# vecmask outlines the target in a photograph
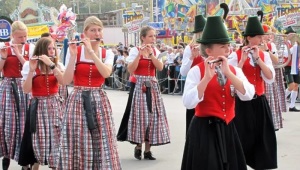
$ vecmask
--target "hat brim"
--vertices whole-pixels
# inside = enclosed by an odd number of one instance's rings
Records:
[[[243,34],[243,36],[250,36],[263,35],[268,35],[265,33],[253,33],[251,34]]]
[[[192,33],[197,33],[202,32],[204,28],[200,29],[198,29],[191,32]]]
[[[228,43],[229,45],[230,41],[230,38],[225,38],[221,39],[199,39],[195,41],[202,44],[226,44]]]

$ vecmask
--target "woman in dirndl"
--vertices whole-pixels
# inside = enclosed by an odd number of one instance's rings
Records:
[[[195,66],[188,72],[185,85],[185,89],[183,95],[183,102],[186,108],[190,109],[195,108],[195,114],[192,119],[187,133],[183,157],[182,161],[181,170],[246,170],[247,168],[242,148],[233,120],[235,116],[234,108],[235,96],[243,100],[251,100],[254,94],[254,87],[249,82],[243,73],[241,69],[237,67],[229,66],[227,58],[230,50],[229,38],[221,16],[212,16],[207,18],[205,29],[204,27],[202,38],[197,40],[201,45],[201,55],[205,57],[205,61],[200,63]]]
[[[12,40],[9,42],[1,44],[0,51],[1,56],[0,65],[0,70],[2,73],[4,78],[0,85],[0,104],[1,102],[0,111],[0,157],[4,157],[2,161],[2,170],[8,170],[10,163],[10,159],[18,161],[19,157],[19,153],[21,142],[23,135],[25,123],[25,116],[27,105],[27,95],[23,94],[22,83],[22,77],[21,72],[23,65],[28,58],[31,57],[34,49],[34,44],[26,44],[27,38],[27,33],[28,31],[26,26],[23,22],[19,21],[15,21],[12,25],[11,34]]]
[[[129,55],[127,59],[128,63],[128,70],[132,75],[131,80],[132,84],[127,105],[118,134],[118,141],[128,141],[136,145],[134,149],[134,157],[140,161],[142,157],[142,144],[145,142],[144,159],[155,160],[150,150],[151,146],[163,145],[170,143],[170,135],[168,123],[165,109],[156,77],[156,69],[161,71],[163,68],[163,63],[155,56],[158,56],[159,52],[153,45],[156,40],[156,32],[152,27],[146,26],[140,30],[140,39],[143,44],[139,47],[135,47],[131,48]]]
[[[103,24],[96,16],[90,16],[85,20],[83,30],[85,37],[82,39],[83,45],[77,48],[76,44],[70,44],[66,57],[66,69],[64,73],[64,80],[65,84],[74,83],[74,88],[70,94],[66,103],[66,108],[64,113],[61,137],[61,147],[59,164],[58,169],[70,170],[73,169],[87,170],[91,169],[112,170],[120,170],[121,166],[117,147],[117,143],[114,124],[112,115],[112,111],[110,103],[106,94],[102,87],[106,78],[111,75],[114,56],[111,50],[107,50],[103,48],[99,47],[99,42],[103,37]]]
[[[238,98],[236,98],[235,110],[236,114],[234,121],[237,131],[238,132],[245,156],[247,165],[254,169],[273,169],[277,168],[277,143],[275,131],[273,124],[272,116],[270,107],[265,94],[264,84],[266,83],[270,84],[274,82],[275,72],[269,53],[263,51],[259,49],[259,45],[261,44],[264,33],[262,26],[257,16],[248,17],[246,28],[243,35],[245,40],[244,46],[234,52],[232,52],[228,58],[231,65],[240,67],[251,84],[253,84],[255,88],[255,95],[251,101],[243,101]]]
[[[273,83],[271,84],[265,83],[266,95],[266,97],[270,106],[274,128],[276,131],[282,128],[283,128],[282,117],[282,113],[287,111],[285,96],[284,84],[283,73],[283,68],[274,68],[275,72],[275,79]],[[266,35],[264,35],[263,40],[263,45],[259,47],[269,54],[272,61],[273,65],[278,65],[279,63],[278,55],[276,46],[272,41],[272,32],[270,26],[263,24],[263,28]]]
[[[58,59],[54,42],[52,39],[44,37],[37,41],[33,55],[28,62],[25,62],[22,72],[24,82],[23,87],[24,93],[31,93],[31,97],[29,107],[29,111],[26,117],[26,121],[24,133],[21,144],[19,164],[25,166],[31,164],[33,169],[39,169],[39,164],[46,165],[55,170],[58,163],[59,146],[60,134],[63,110],[62,105],[62,101],[58,93],[59,83],[63,85],[63,77],[62,70],[58,64]]]

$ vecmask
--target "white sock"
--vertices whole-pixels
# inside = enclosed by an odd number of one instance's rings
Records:
[[[298,91],[292,91],[291,94],[290,100],[291,98],[290,106],[288,107],[292,108],[295,107],[295,104],[298,93]]]
[[[288,90],[288,87],[285,91],[285,98],[286,98],[290,95],[292,91]]]

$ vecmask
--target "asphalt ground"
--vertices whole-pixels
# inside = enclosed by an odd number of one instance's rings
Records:
[[[152,153],[158,159],[154,161],[146,160],[136,160],[133,155],[134,150],[134,146],[128,142],[118,142],[119,153],[123,170],[178,170],[180,169],[185,139],[185,109],[182,103],[181,95],[171,95],[165,94],[163,98],[167,113],[169,125],[171,133],[171,143],[166,145],[152,147]],[[288,112],[283,114],[284,119],[283,124],[284,128],[276,132],[277,136],[278,152],[278,170],[300,170],[300,112]],[[128,94],[126,91],[106,90],[112,106],[116,130],[118,130],[127,102]],[[15,161],[11,161],[10,170],[20,170],[21,168]],[[40,166],[40,170],[48,170],[48,166]],[[300,108],[300,104],[296,102],[296,107]],[[0,169],[2,169],[1,164]]]

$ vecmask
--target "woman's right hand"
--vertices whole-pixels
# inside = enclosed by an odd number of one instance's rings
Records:
[[[72,43],[70,44],[69,45],[69,49],[71,57],[76,57],[78,52],[77,50],[77,46],[76,43]]]
[[[38,63],[38,59],[35,59],[39,57],[37,56],[33,56],[32,59],[29,60],[29,62],[30,72],[34,72],[36,70]]]
[[[194,44],[190,46],[191,48],[191,55],[190,60],[192,60],[200,55],[200,44]]]
[[[242,47],[241,51],[242,49],[242,56],[241,54],[242,58],[241,56],[241,61],[245,62],[247,60],[248,56],[248,54],[249,54],[251,50],[248,49],[252,47],[245,46],[243,47]]]
[[[0,51],[1,57],[3,58],[7,58],[7,48],[2,48]]]
[[[207,58],[206,58],[204,62],[205,68],[205,73],[203,79],[205,79],[209,81],[212,79],[215,74],[215,65],[218,63],[214,63],[210,64],[209,61],[216,59],[215,58],[211,56]]]

